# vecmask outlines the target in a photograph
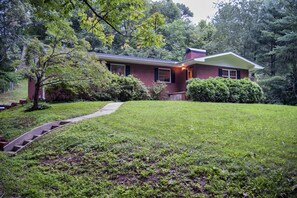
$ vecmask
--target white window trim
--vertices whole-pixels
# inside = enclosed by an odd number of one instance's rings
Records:
[[[237,78],[237,70],[231,69],[222,69],[222,77],[231,78],[230,73],[231,75],[231,71],[235,71],[235,75],[236,73],[235,78],[236,80]],[[223,75],[223,71],[227,71],[228,73],[227,77],[226,75]],[[234,76],[233,75],[233,77],[234,77]]]
[[[125,64],[111,63],[110,64],[110,72],[112,72],[112,66],[124,66],[124,76],[126,76],[126,65]]]
[[[167,83],[171,83],[172,79],[171,78],[172,74],[171,71],[172,73],[171,69],[167,68],[158,68],[158,78],[157,82]],[[165,81],[160,81],[159,78],[159,74],[160,74],[159,70],[166,70],[170,71],[170,81],[169,82]]]

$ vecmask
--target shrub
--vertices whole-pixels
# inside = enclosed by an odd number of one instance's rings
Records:
[[[56,84],[48,86],[47,85],[46,92],[46,99],[49,101],[73,101],[78,99],[78,95],[77,91],[78,91],[76,87],[71,87],[69,84],[65,83],[58,83],[60,84]]]
[[[214,101],[215,96],[214,85],[212,84],[208,81],[201,80],[199,79],[194,79],[196,80],[191,80],[191,81],[187,86],[187,96],[191,99],[195,101],[200,101],[204,102],[209,101]]]
[[[152,100],[164,100],[168,98],[168,94],[166,93],[166,89],[167,85],[164,83],[154,83],[152,87],[149,87],[149,91],[150,97]]]
[[[195,101],[212,102],[230,102],[251,103],[256,103],[262,101],[262,91],[259,85],[247,79],[236,80],[232,79],[218,78],[210,78],[205,80],[197,79],[193,79],[187,82],[187,96],[191,99]]]
[[[110,75],[106,82],[93,82],[77,83],[77,84],[69,82],[59,83],[61,84],[52,85],[47,87],[46,95],[47,101],[63,101],[86,100],[114,100],[118,101],[139,100],[146,99],[149,97],[148,92],[146,88],[141,81],[136,78],[132,76],[124,77],[125,76]]]
[[[122,76],[113,75],[113,77],[111,83],[109,87],[109,92],[113,100],[123,101],[136,100],[141,100],[148,99],[149,95],[148,96],[148,91],[141,81],[131,75],[127,76],[128,77]]]

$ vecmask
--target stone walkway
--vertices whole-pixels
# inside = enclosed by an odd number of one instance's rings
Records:
[[[4,146],[3,151],[14,155],[18,152],[23,149],[34,141],[38,139],[44,135],[54,130],[55,129],[59,128],[66,124],[80,121],[86,119],[102,116],[110,114],[116,111],[123,103],[121,102],[114,102],[106,105],[98,111],[92,114],[82,116],[65,120],[47,123],[43,125],[33,129],[30,131],[22,135],[10,142],[6,145]]]

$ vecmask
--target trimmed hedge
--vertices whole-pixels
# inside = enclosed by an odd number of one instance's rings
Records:
[[[263,97],[263,93],[261,87],[257,83],[253,82],[248,79],[242,79],[238,80],[225,78],[211,78],[204,80],[199,79],[190,79],[187,83],[187,97],[193,101],[212,102],[222,102],[245,103],[256,103],[261,102]]]

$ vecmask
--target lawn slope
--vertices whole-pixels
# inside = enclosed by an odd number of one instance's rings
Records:
[[[19,101],[21,99],[26,99],[28,96],[28,80],[26,79],[22,79],[24,80],[19,81],[16,85],[14,89],[15,90],[5,92],[0,94],[0,103],[5,103],[3,104],[10,103],[12,101]]]
[[[297,108],[288,106],[249,104],[229,104],[159,101],[142,101],[138,102],[127,102],[115,113],[110,115],[96,118],[69,125],[46,136],[15,157],[10,157],[0,154],[2,186],[7,196],[38,197],[88,197],[92,196],[103,197],[219,197],[294,197],[296,193],[297,161],[296,153],[297,147],[296,132]]]
[[[50,108],[43,110],[29,112],[25,112],[25,111],[29,104],[21,106],[14,107],[10,109],[0,112],[0,135],[9,140],[13,139],[26,132],[36,127],[51,121],[56,121],[88,114],[92,113],[98,110],[108,103],[106,102],[75,102],[73,103],[66,103],[50,104]]]

